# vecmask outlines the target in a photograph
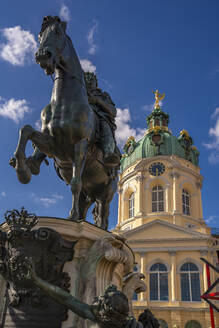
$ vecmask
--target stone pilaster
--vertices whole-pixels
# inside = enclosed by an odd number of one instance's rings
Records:
[[[123,223],[123,207],[122,196],[123,190],[124,189],[120,188],[118,190],[119,197],[118,212],[118,225],[122,225],[120,224]]]
[[[177,189],[177,185],[178,181],[177,181],[180,175],[179,173],[174,171],[170,175],[173,180],[172,187],[172,195],[173,209],[172,207],[173,214],[178,214],[180,211],[179,206],[180,201],[179,200],[179,193]],[[176,223],[174,218],[174,222],[172,223]]]
[[[146,264],[147,257],[147,253],[143,252],[141,253],[140,254],[140,272],[145,275],[146,270],[146,266],[147,262]],[[140,301],[146,301],[146,290],[144,293],[143,291],[140,295]],[[148,287],[147,285],[146,288]]]
[[[170,278],[171,276],[171,301],[174,302],[176,301],[176,292],[177,288],[176,283],[176,252],[174,251],[170,251],[171,267]]]
[[[202,263],[203,267],[203,286],[200,286],[204,288],[203,289],[201,293],[207,291],[208,287],[207,276],[206,269],[206,265],[203,261]],[[206,251],[201,251],[201,257],[207,260],[207,258],[208,252]]]
[[[142,216],[144,215],[143,210],[143,182],[145,178],[146,177],[142,174],[141,174],[137,176],[136,176],[135,180],[137,181],[138,185],[138,213],[137,211],[136,216]]]

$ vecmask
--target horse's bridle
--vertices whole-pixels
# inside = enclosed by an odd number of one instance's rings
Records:
[[[55,65],[59,66],[62,70],[66,72],[68,75],[67,77],[73,79],[77,80],[84,88],[84,84],[83,81],[75,76],[69,75],[68,71],[61,63],[60,60],[61,54],[64,49],[66,45],[66,40],[65,40],[62,47],[58,52],[57,50],[57,54],[54,58]],[[54,83],[56,79],[61,79],[64,77],[59,77],[53,78],[52,74],[50,75]],[[59,60],[57,62],[57,56]]]

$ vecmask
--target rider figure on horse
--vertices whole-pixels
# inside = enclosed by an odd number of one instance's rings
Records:
[[[115,132],[116,128],[115,119],[117,112],[115,105],[112,100],[110,96],[107,92],[103,92],[98,86],[97,78],[95,74],[90,72],[85,72],[85,78],[89,103],[94,111],[97,115],[99,120],[99,135],[98,142],[102,151],[104,156],[103,161],[106,166],[113,167],[118,166],[120,162],[120,158],[116,151],[116,147]]]

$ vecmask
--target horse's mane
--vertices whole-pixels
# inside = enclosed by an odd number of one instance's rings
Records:
[[[66,22],[62,22],[58,16],[45,16],[43,19],[43,20],[40,32],[39,33],[39,37],[41,37],[43,33],[46,29],[49,26],[57,22],[58,23],[64,23]]]

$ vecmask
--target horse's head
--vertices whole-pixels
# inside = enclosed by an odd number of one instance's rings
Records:
[[[36,61],[45,70],[46,74],[53,74],[56,66],[62,59],[62,54],[65,47],[65,43],[67,38],[66,32],[66,22],[62,22],[59,17],[55,16],[48,16],[44,17],[40,33],[39,34],[39,41],[40,45],[38,50],[35,55]]]

